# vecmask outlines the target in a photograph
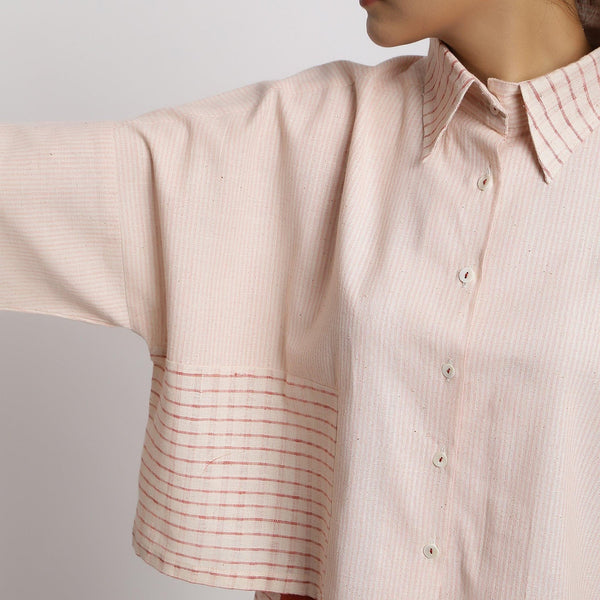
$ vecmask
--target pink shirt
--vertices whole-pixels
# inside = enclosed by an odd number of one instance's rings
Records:
[[[134,553],[163,574],[202,585],[256,591],[255,600],[278,600],[281,593],[308,595],[319,600],[599,600],[600,589],[600,47],[563,68],[522,83],[476,79],[438,39],[432,37],[428,56],[398,56],[374,66],[336,60],[276,81],[265,81],[124,121],[0,124],[0,309],[40,313],[130,330],[146,340],[153,365],[148,421],[139,474],[139,500],[132,533]]]

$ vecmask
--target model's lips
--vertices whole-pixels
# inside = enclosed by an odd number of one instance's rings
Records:
[[[360,5],[363,7],[367,7],[379,1],[380,0],[360,0]]]

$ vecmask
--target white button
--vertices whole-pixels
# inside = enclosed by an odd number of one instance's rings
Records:
[[[439,452],[434,455],[433,461],[432,461],[435,466],[439,468],[443,468],[446,466],[447,462],[447,457],[445,453],[443,452]]]
[[[442,371],[444,375],[447,379],[452,379],[455,375],[455,369],[453,365],[449,363],[445,363],[442,367]]]
[[[490,112],[495,115],[498,114],[499,110],[495,105],[491,104],[490,103],[489,109],[490,107]]]
[[[429,544],[425,546],[424,546],[423,550],[424,554],[427,558],[435,558],[439,555],[439,551],[438,547],[434,544]]]
[[[486,174],[481,176],[478,180],[477,184],[479,189],[483,191],[484,190],[490,185],[491,181],[491,176],[488,174]]]
[[[466,267],[468,268],[464,268],[460,271],[458,276],[461,282],[467,284],[465,283],[470,283],[474,278],[474,272],[472,268]]]

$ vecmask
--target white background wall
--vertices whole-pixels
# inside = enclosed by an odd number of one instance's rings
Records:
[[[131,547],[131,533],[137,498],[137,482],[150,390],[151,364],[145,341],[131,331],[53,317],[0,311],[0,598],[8,600],[251,600],[254,594],[196,585],[160,574],[137,557]],[[263,80],[280,79],[310,67],[338,59],[373,65],[399,54],[426,55],[428,40],[396,48],[379,48],[366,35],[366,12],[356,0],[229,0],[225,2],[169,0],[0,0],[0,122],[107,120],[129,119],[158,108],[178,105]]]

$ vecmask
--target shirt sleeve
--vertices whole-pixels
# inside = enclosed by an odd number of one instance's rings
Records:
[[[1,125],[0,131],[0,309],[42,313],[107,325],[127,327],[145,339],[153,365],[147,423],[140,464],[137,507],[131,537],[135,553],[160,573],[193,583],[259,592],[274,600],[281,593],[303,594],[322,599],[332,508],[338,394],[334,359],[337,287],[332,266],[340,192],[353,123],[353,87],[343,80],[343,66],[330,69],[337,85],[318,84],[285,94],[265,81],[179,107],[160,109],[123,122]]]
[[[135,553],[162,574],[202,585],[261,592],[273,600],[282,592],[322,599],[332,510],[338,391],[335,382],[336,273],[332,266],[339,194],[353,121],[351,87],[321,85],[310,93],[286,94],[259,83],[185,106],[161,110],[121,123],[116,130],[117,170],[122,209],[124,264],[131,329],[146,340],[153,366],[148,417],[139,473],[137,508],[131,535]]]
[[[114,135],[115,122],[52,122],[0,124],[0,310],[45,314],[109,326],[129,327],[124,281],[118,196],[116,186],[116,157]]]

